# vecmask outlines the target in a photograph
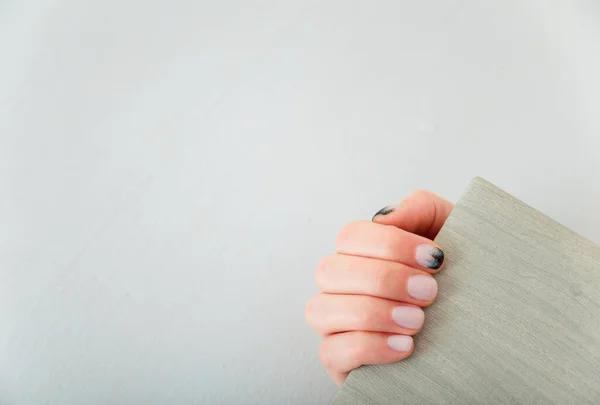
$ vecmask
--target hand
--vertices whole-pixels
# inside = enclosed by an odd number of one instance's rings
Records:
[[[453,204],[429,192],[418,191],[398,205],[386,207],[378,212],[371,221],[358,221],[346,225],[337,236],[336,245],[337,253],[323,258],[317,267],[315,277],[320,294],[311,298],[306,307],[306,318],[308,323],[323,339],[319,351],[320,359],[335,382],[339,385],[343,383],[350,371],[362,365],[390,363],[405,359],[412,353],[414,348],[412,336],[420,331],[424,322],[424,313],[421,308],[430,305],[437,296],[437,283],[431,275],[441,270],[444,262],[443,252],[432,240],[437,234],[453,208]]]

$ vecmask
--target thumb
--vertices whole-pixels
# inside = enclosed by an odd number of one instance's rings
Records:
[[[454,207],[452,203],[430,192],[419,190],[400,203],[384,207],[375,214],[372,220],[377,223],[385,225],[391,225],[412,233],[431,239],[434,239]]]

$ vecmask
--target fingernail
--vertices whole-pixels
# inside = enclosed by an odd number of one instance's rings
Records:
[[[437,283],[433,277],[424,275],[415,275],[408,278],[407,288],[409,295],[413,298],[421,300],[428,301],[432,300],[436,297],[438,289]]]
[[[432,269],[436,269],[440,268],[443,263],[444,259],[444,253],[438,248],[434,246],[426,244],[423,244],[416,247],[415,254],[416,260],[419,265]]]
[[[389,205],[383,208],[376,212],[372,219],[380,215],[384,216],[389,214],[397,210],[398,209],[402,208],[402,203],[397,203],[399,204]]]
[[[423,311],[419,307],[403,306],[398,306],[393,309],[392,314],[393,321],[397,324],[402,327],[413,329],[420,329],[424,323],[425,315]]]
[[[413,345],[413,341],[412,337],[403,335],[392,335],[387,338],[387,343],[390,348],[396,351],[403,352],[408,352],[412,349]]]

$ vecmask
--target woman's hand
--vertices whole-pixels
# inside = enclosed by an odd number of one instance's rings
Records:
[[[315,277],[320,294],[311,298],[306,307],[306,318],[308,323],[323,339],[319,351],[320,359],[338,386],[342,384],[350,371],[362,365],[392,363],[410,356],[414,348],[412,336],[420,331],[424,324],[425,316],[421,308],[429,305],[435,300],[437,293],[437,283],[431,275],[441,270],[444,262],[444,253],[432,240],[440,229],[453,208],[453,204],[429,192],[418,191],[398,205],[386,207],[375,214],[372,221],[359,221],[348,224],[339,233],[336,242],[337,253],[323,258],[317,267]]]

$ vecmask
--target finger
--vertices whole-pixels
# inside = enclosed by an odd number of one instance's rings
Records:
[[[306,310],[306,321],[321,337],[341,332],[354,331],[365,331],[386,332],[407,335],[414,335],[422,328],[425,318],[423,310],[417,306],[401,303],[394,301],[368,296],[358,295],[320,294],[309,300]]]
[[[437,296],[438,288],[437,283],[433,277],[427,272],[413,268],[401,263],[369,258],[339,254],[324,257],[317,267],[315,274],[316,283],[321,292],[336,294],[349,294],[366,295],[413,304],[423,307],[431,304]]]
[[[376,259],[387,260],[405,264],[412,267],[432,272],[439,271],[443,265],[444,255],[442,251],[436,243],[423,237],[392,226],[384,225],[368,221],[358,221],[346,225],[339,233],[336,242],[336,249],[338,253],[350,255],[368,257]]]
[[[418,234],[433,240],[445,222],[454,207],[452,203],[432,193],[420,190],[414,193],[402,202],[398,204],[385,207],[377,212],[373,218],[373,222],[386,225],[392,225],[409,232]]]
[[[410,356],[414,349],[414,343],[412,338],[408,336],[369,332],[349,332],[329,336],[322,341],[319,350],[319,357],[327,370],[338,385],[342,384],[350,371],[363,365],[376,364],[388,364],[402,360]]]

